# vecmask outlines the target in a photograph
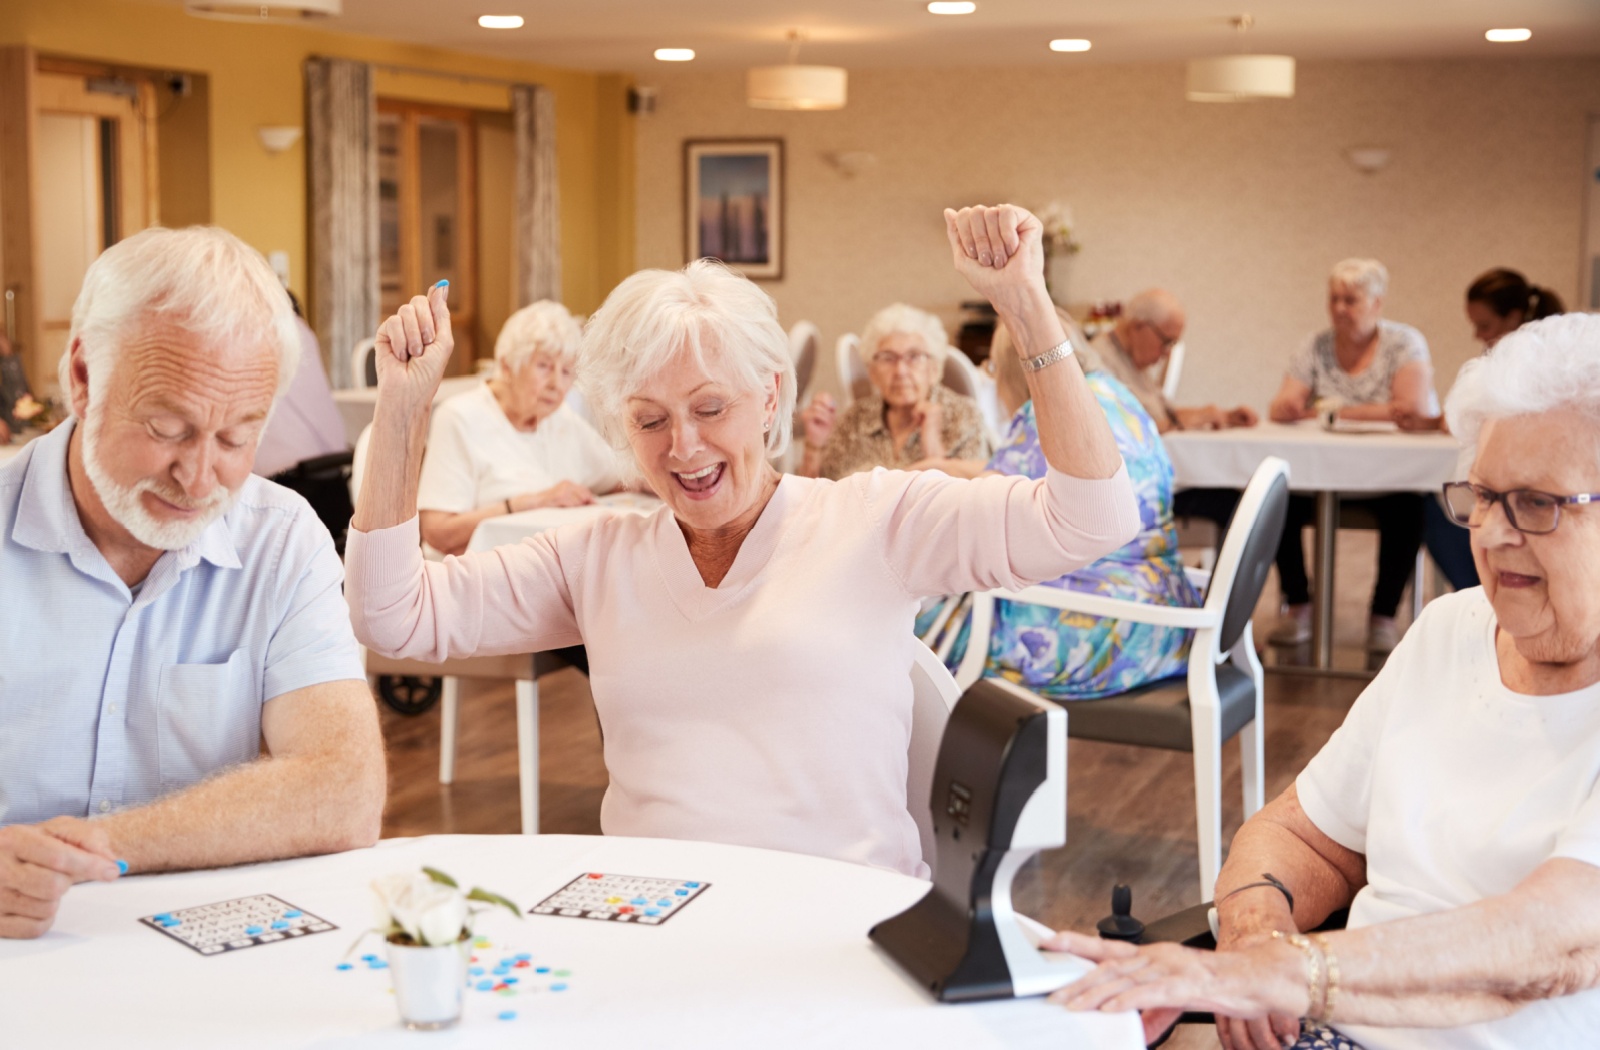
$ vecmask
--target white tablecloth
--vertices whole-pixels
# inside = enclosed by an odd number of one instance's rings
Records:
[[[333,391],[333,398],[338,406],[350,446],[354,448],[361,433],[373,420],[377,396],[377,388],[353,388]],[[433,400],[434,407],[444,400],[471,389],[484,381],[480,376],[457,376],[443,378]]]
[[[1265,423],[1254,427],[1212,431],[1180,431],[1162,435],[1174,467],[1176,484],[1181,488],[1243,488],[1263,458],[1273,454],[1289,462],[1291,488],[1301,492],[1334,491],[1349,493],[1407,491],[1434,492],[1446,481],[1457,477],[1458,444],[1451,435],[1389,432],[1354,433],[1325,431],[1314,419],[1292,424]]]
[[[595,504],[570,508],[545,508],[489,518],[479,524],[469,541],[468,552],[481,551],[519,542],[523,539],[552,528],[609,514],[650,514],[662,504],[655,497],[632,493],[618,493],[599,498]]]
[[[694,1047],[947,1047],[957,1050],[1023,1047],[1128,1050],[1142,1045],[1135,1015],[1077,1015],[1037,999],[954,1006],[936,1004],[866,939],[868,927],[914,902],[928,884],[895,873],[801,855],[702,843],[575,836],[459,836],[387,841],[376,848],[320,858],[77,886],[67,894],[53,931],[37,941],[0,941],[0,1045],[11,1047],[219,1048],[294,1047]],[[533,964],[571,971],[561,992],[528,969],[515,971],[533,991],[512,997],[470,990],[460,1026],[424,1036],[400,1029],[387,970],[334,969],[361,928],[372,921],[368,882],[378,874],[415,869],[424,863],[509,896],[525,910],[585,871],[706,881],[712,885],[665,926],[639,927],[568,918],[484,913],[477,929],[494,943],[477,954],[490,968],[504,955],[529,951]],[[142,916],[267,892],[341,927],[335,931],[206,958],[136,921]],[[384,950],[375,936],[352,957]]]

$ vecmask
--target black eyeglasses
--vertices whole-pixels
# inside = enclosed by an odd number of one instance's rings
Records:
[[[1148,321],[1139,321],[1146,327],[1155,334],[1160,342],[1161,352],[1166,352],[1172,349],[1182,338],[1181,332],[1178,336],[1169,336],[1157,325]]]
[[[1491,505],[1501,503],[1511,528],[1527,534],[1549,534],[1559,525],[1561,507],[1600,502],[1600,493],[1582,493],[1569,496],[1560,496],[1536,490],[1522,489],[1499,492],[1471,482],[1457,481],[1443,485],[1444,502],[1449,517],[1457,525],[1470,528],[1481,525]]]

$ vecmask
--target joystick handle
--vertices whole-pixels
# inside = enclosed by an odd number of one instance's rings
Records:
[[[1102,919],[1097,925],[1099,936],[1103,939],[1125,941],[1132,943],[1138,943],[1142,940],[1145,930],[1144,924],[1132,916],[1132,891],[1130,886],[1120,883],[1114,886],[1112,897],[1112,914]]]

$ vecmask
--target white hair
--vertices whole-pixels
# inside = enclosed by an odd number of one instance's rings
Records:
[[[931,359],[929,364],[931,377],[937,382],[950,347],[946,330],[937,317],[930,313],[902,303],[895,303],[876,312],[862,330],[859,346],[862,359],[869,361],[882,341],[891,335],[902,334],[916,336],[922,340]]]
[[[1361,289],[1369,299],[1382,298],[1386,293],[1390,277],[1385,266],[1377,260],[1366,258],[1349,258],[1336,263],[1330,274],[1330,282]]]
[[[1128,301],[1125,312],[1129,320],[1159,328],[1175,318],[1182,317],[1184,312],[1181,303],[1172,292],[1159,288],[1151,288],[1138,293]]]
[[[795,373],[786,333],[778,322],[775,302],[754,283],[715,260],[700,259],[678,271],[642,270],[628,277],[613,290],[585,327],[577,367],[577,383],[592,409],[597,426],[612,445],[632,458],[624,420],[626,400],[682,352],[688,352],[703,368],[713,359],[732,373],[734,383],[747,392],[765,396],[775,377],[778,381],[778,406],[765,442],[769,456],[779,456],[788,447],[796,398]]]
[[[568,365],[573,364],[577,357],[582,337],[581,327],[564,305],[550,300],[540,300],[513,313],[501,328],[494,347],[494,357],[501,375],[517,370],[537,353],[545,353]]]
[[[289,387],[301,355],[300,329],[288,294],[261,254],[234,235],[218,227],[194,226],[182,229],[147,228],[107,248],[88,268],[73,307],[68,345],[81,338],[89,376],[102,381],[90,385],[91,402],[99,402],[125,336],[145,318],[154,316],[181,327],[211,346],[268,344],[278,360],[275,397]],[[58,374],[63,392],[70,391],[70,354],[63,354]]]
[[[1463,445],[1469,463],[1475,456],[1483,424],[1498,419],[1575,407],[1600,425],[1600,314],[1569,313],[1525,324],[1499,341],[1492,350],[1462,366],[1444,407],[1449,427]]]

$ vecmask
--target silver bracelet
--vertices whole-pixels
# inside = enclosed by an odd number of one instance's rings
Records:
[[[1036,372],[1073,356],[1074,350],[1070,337],[1044,353],[1032,358],[1023,358],[1021,362],[1025,371]]]

